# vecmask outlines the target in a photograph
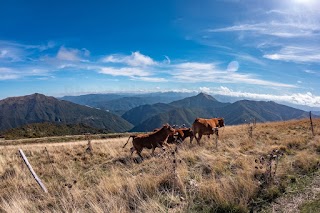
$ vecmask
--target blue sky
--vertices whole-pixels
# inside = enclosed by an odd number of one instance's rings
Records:
[[[56,96],[114,92],[203,91],[213,95],[217,94],[261,100],[283,101],[296,104],[320,107],[320,2],[316,0],[198,0],[124,1],[66,1],[38,1],[0,0],[0,100],[7,97],[25,95],[37,92],[47,95]]]

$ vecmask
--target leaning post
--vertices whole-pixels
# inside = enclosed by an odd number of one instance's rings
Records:
[[[47,189],[44,185],[41,180],[34,171],[32,167],[24,153],[22,149],[19,149],[19,152],[24,161],[32,175],[33,175],[34,178],[45,193],[48,193]]]

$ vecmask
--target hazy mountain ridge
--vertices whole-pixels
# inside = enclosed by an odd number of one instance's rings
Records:
[[[194,95],[193,93],[166,92],[160,92],[156,93],[136,94],[135,93],[117,94],[92,94],[76,96],[66,96],[59,98],[62,100],[66,100],[75,103],[105,110],[109,111],[116,114],[120,116],[123,115],[127,111],[136,107],[143,105],[149,104],[164,103],[168,103],[179,100]]]
[[[254,101],[244,100],[233,103],[223,103],[219,102],[211,96],[203,93],[201,93],[196,96],[190,97],[173,103],[176,107],[181,106],[189,106],[185,108],[182,107],[178,108],[152,116],[134,127],[131,131],[149,131],[157,127],[163,123],[176,124],[178,125],[185,124],[190,127],[196,117],[210,118],[211,117],[224,117],[226,125],[232,125],[245,123],[254,118],[257,122],[276,121],[280,121],[292,119],[296,119],[308,117],[308,113],[304,111],[283,105],[270,101],[269,102],[263,101]],[[145,114],[141,110],[139,114]],[[152,109],[152,106],[148,107]],[[136,109],[132,109],[133,112]]]
[[[5,130],[22,126],[26,124],[34,123],[49,122],[67,124],[75,124],[82,123],[95,128],[102,129],[111,132],[123,132],[133,127],[130,123],[118,116],[104,111],[76,104],[62,100],[36,93],[36,94],[18,97],[4,99],[0,101],[0,130]]]

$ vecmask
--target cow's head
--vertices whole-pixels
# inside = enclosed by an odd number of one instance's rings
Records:
[[[173,129],[168,123],[162,126],[164,127],[161,128],[165,129],[168,133],[174,133],[175,131],[174,127]]]
[[[225,126],[224,122],[224,118],[218,118],[218,126],[221,127]]]

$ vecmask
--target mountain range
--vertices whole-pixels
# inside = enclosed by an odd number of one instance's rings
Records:
[[[232,103],[221,103],[211,96],[200,92],[200,94],[167,104],[162,106],[162,111],[158,110],[158,105],[146,105],[134,108],[125,113],[122,117],[130,122],[130,121],[134,120],[135,127],[130,131],[149,131],[160,126],[161,124],[166,123],[180,125],[184,124],[187,126],[191,126],[196,117],[210,118],[213,117],[224,117],[226,125],[234,125],[248,122],[252,119],[256,119],[257,122],[276,121],[304,118],[308,117],[308,113],[304,111],[283,105],[270,101],[267,102],[263,101],[255,101],[243,100]],[[142,118],[139,124],[136,123],[137,119],[135,118],[138,112]],[[158,111],[160,113],[153,114],[149,112]]]
[[[270,101],[262,101],[240,100],[233,103],[224,103],[207,94],[202,93],[192,96],[184,94],[174,93],[157,93],[137,95],[135,94],[95,94],[79,96],[68,96],[57,99],[36,93],[32,95],[18,97],[14,97],[0,100],[0,131],[11,129],[34,123],[47,123],[76,125],[80,124],[107,132],[121,132],[132,131],[136,132],[149,131],[159,127],[165,123],[181,125],[191,126],[196,117],[210,118],[213,117],[224,117],[226,125],[233,125],[245,123],[254,118],[257,122],[276,121],[304,118],[308,117],[308,113],[304,111]]]
[[[173,101],[180,100],[180,99],[194,95],[196,93],[185,93],[165,92],[161,93],[160,92],[156,93],[138,94],[133,93],[115,94],[91,94],[76,96],[65,96],[60,98],[60,99],[83,105],[85,105],[96,108],[109,111],[120,116],[124,114],[127,111],[133,108],[146,104],[165,103],[169,103]]]

